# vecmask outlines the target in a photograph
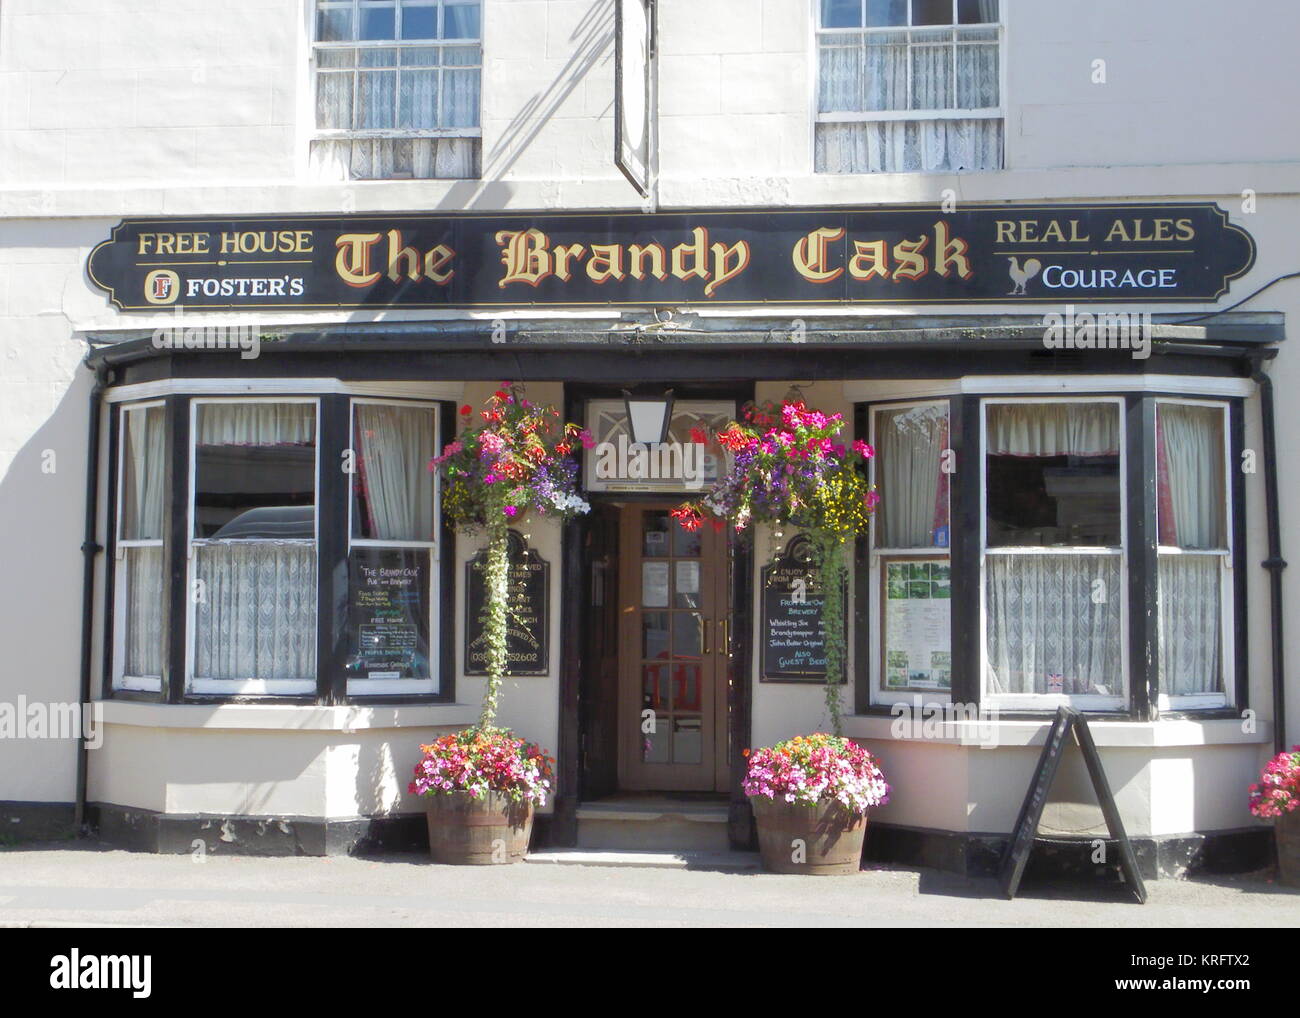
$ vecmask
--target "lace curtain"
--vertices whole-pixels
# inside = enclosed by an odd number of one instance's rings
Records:
[[[127,547],[124,552],[126,597],[125,646],[123,674],[135,677],[161,677],[164,641],[162,621],[165,585],[163,581],[162,546]]]
[[[195,548],[196,576],[202,583],[202,599],[196,604],[195,676],[216,679],[316,679],[316,616],[317,594],[315,545],[256,541],[212,544]]]
[[[947,525],[947,477],[941,471],[941,455],[948,442],[947,411],[943,406],[930,405],[878,412],[876,420],[877,474],[881,497],[876,519],[879,547],[894,549],[935,547],[937,528]]]
[[[953,117],[854,121],[825,120],[817,124],[815,160],[817,172],[953,172],[1001,168],[1003,123],[999,117],[961,117],[961,110],[995,110],[1000,106],[998,29],[958,27],[855,33],[823,33],[819,40],[819,113],[884,113],[911,110],[933,112],[954,111]]]
[[[1117,696],[1123,694],[1120,652],[1120,564],[1118,556],[1094,555],[991,555],[986,556],[987,612],[987,648],[990,692],[1017,694],[1087,694]],[[1108,595],[1098,601],[1093,595],[1097,589]]]
[[[428,467],[433,451],[435,424],[432,408],[360,403],[356,409],[356,431],[358,450],[358,481],[363,497],[358,507],[366,516],[365,520],[354,520],[354,532],[361,530],[360,536],[381,540],[404,541],[430,541],[434,539],[433,496],[435,475]]]
[[[1159,688],[1170,696],[1219,692],[1223,690],[1222,585],[1225,562],[1223,554],[1194,553],[1227,550],[1223,414],[1221,408],[1163,403],[1157,406],[1156,438],[1159,544],[1181,549],[1181,554],[1161,552],[1158,565],[1159,641]]]
[[[125,620],[123,674],[135,677],[157,677],[162,673],[164,592],[161,545],[165,513],[165,420],[163,406],[127,409],[123,414],[121,522],[118,536],[125,541],[151,541],[149,545],[130,545],[121,550],[124,575]]]
[[[315,541],[244,540],[207,542],[194,548],[195,576],[200,582],[195,609],[195,676],[206,679],[257,680],[315,679],[317,594]],[[312,445],[316,437],[316,411],[313,403],[238,402],[201,404],[198,419],[198,443],[205,445]]]

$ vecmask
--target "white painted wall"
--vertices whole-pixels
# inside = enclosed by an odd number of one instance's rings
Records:
[[[309,179],[305,158],[310,115],[306,0],[5,0],[0,9],[0,576],[0,701],[76,698],[88,375],[79,367],[86,330],[156,327],[166,319],[118,315],[84,277],[84,257],[122,215],[198,215],[423,209],[631,208],[640,202],[612,165],[612,0],[486,0],[484,26],[483,180],[328,183]],[[1245,0],[1228,10],[1209,0],[1102,1],[1086,6],[1006,0],[1006,171],[966,175],[815,176],[811,172],[812,29],[810,0],[666,0],[661,5],[659,204],[672,207],[938,201],[949,186],[966,202],[1144,198],[1216,200],[1253,233],[1260,249],[1256,269],[1233,285],[1227,304],[1299,266],[1294,238],[1300,226],[1300,137],[1277,98],[1296,91],[1289,46],[1300,25],[1297,5]],[[1265,745],[1163,752],[1127,795],[1156,831],[1239,825],[1241,790]],[[931,772],[943,756],[944,788],[897,799],[887,816],[920,826],[959,825],[987,780],[1023,787],[1024,750],[976,769],[967,751],[892,743],[886,750],[903,788]],[[0,741],[0,799],[70,801],[75,754],[70,743]],[[1250,681],[1252,704],[1268,718],[1270,667],[1262,476],[1247,478]],[[1300,428],[1300,358],[1285,346],[1275,364],[1283,523],[1300,518],[1300,472],[1289,469]],[[503,698],[502,720],[554,752],[558,735],[558,662],[548,677],[513,680]],[[754,743],[821,726],[819,688],[755,684]],[[1300,578],[1287,574],[1289,731],[1300,742]],[[1300,283],[1289,280],[1246,306],[1300,316]],[[558,534],[537,525],[533,542],[552,563],[556,606],[560,603]],[[364,313],[263,315],[264,326],[378,317]],[[307,789],[330,809],[347,810],[347,791],[311,778]],[[805,390],[822,405],[849,409],[842,392],[823,384]],[[328,744],[340,766],[368,749],[346,740]],[[148,788],[146,760],[167,757],[146,754],[123,768]],[[1248,406],[1248,444],[1260,448],[1259,406]],[[1198,794],[1193,802],[1159,791],[1185,787],[1190,767]],[[205,777],[187,803],[218,803]],[[970,814],[972,830],[1003,822],[996,812]],[[1244,215],[1239,198],[1247,187],[1258,193],[1258,212]],[[1090,81],[1094,59],[1106,60],[1107,84]],[[473,703],[476,683],[461,678],[458,699]],[[55,473],[40,472],[46,449],[56,453]],[[559,386],[535,386],[538,398],[558,399]],[[759,394],[781,397],[785,382],[762,386]],[[553,657],[559,649],[558,609],[552,619]],[[1018,309],[984,305],[971,313],[992,314]],[[380,313],[387,320],[411,320],[416,312]],[[119,735],[105,753],[127,752]]]

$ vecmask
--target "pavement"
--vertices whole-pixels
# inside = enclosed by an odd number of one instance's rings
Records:
[[[424,856],[400,854],[368,858],[153,855],[114,850],[91,844],[62,842],[0,848],[0,927],[111,925],[182,927],[623,927],[816,926],[875,927],[1300,927],[1300,891],[1273,883],[1272,873],[1147,882],[1148,903],[1139,906],[1121,885],[1100,883],[1062,887],[1026,882],[1016,900],[1004,900],[994,880],[968,879],[932,870],[886,866],[843,877],[788,876],[690,866],[664,867],[518,864],[486,867],[450,867],[433,864]]]

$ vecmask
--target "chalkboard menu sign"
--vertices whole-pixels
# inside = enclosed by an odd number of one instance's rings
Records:
[[[428,679],[430,675],[429,648],[430,590],[430,555],[427,549],[389,548],[364,546],[353,548],[349,558],[349,646],[347,669],[350,675],[373,679]]]
[[[807,536],[799,535],[790,541],[784,552],[762,570],[762,640],[761,655],[763,680],[824,682],[826,673],[825,637],[821,617],[823,597],[816,571],[812,565],[813,547]]]
[[[548,639],[549,627],[549,564],[534,550],[528,548],[521,535],[512,530],[509,534],[509,614],[507,624],[507,671],[511,676],[548,674],[549,669]],[[485,548],[466,563],[467,621],[465,638],[464,673],[469,676],[486,675],[487,654],[485,633],[486,613],[486,587],[484,576],[487,554]]]
[[[1140,903],[1145,903],[1147,894],[1133,849],[1122,823],[1122,819],[1105,774],[1100,756],[1084,715],[1073,709],[1062,706],[1058,710],[1039,757],[1038,764],[1003,856],[1000,878],[1004,894],[1010,899],[1015,897],[1026,867],[1053,781],[1072,735],[1081,751],[1111,839],[1117,843],[1119,868],[1128,886]],[[1074,839],[1087,843],[1092,839],[1086,839]]]

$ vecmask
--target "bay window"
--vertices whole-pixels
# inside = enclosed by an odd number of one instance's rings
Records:
[[[1000,706],[1041,708],[1064,701],[1098,710],[1128,707],[1124,639],[1125,542],[1122,403],[1116,398],[1069,401],[1049,400],[984,401],[983,551],[982,556],[985,697]]]
[[[872,650],[874,703],[897,702],[923,690],[947,696],[951,688],[950,616],[951,590],[949,483],[950,471],[948,405],[945,401],[883,405],[873,408],[870,435],[876,454],[871,460],[872,479],[881,498],[872,522],[871,590],[876,591]]]
[[[1227,412],[1224,405],[1161,400],[1156,403],[1157,528],[1158,532],[1158,669],[1161,708],[1226,705],[1232,613],[1224,608],[1231,603],[1229,527]]]
[[[191,691],[199,694],[315,693],[317,684],[317,403],[311,399],[247,400],[203,399],[192,402],[192,470],[189,549],[190,573]]]
[[[163,570],[163,546],[166,512],[165,454],[166,444],[164,405],[156,402],[123,407],[119,417],[117,555],[115,606],[117,658],[114,669],[114,687],[119,689],[160,690],[165,648],[163,617],[166,598]]]
[[[815,171],[833,173],[906,172],[952,172],[1001,169],[1004,115],[1001,103],[1001,31],[998,0],[821,0],[817,35],[818,65]]]

